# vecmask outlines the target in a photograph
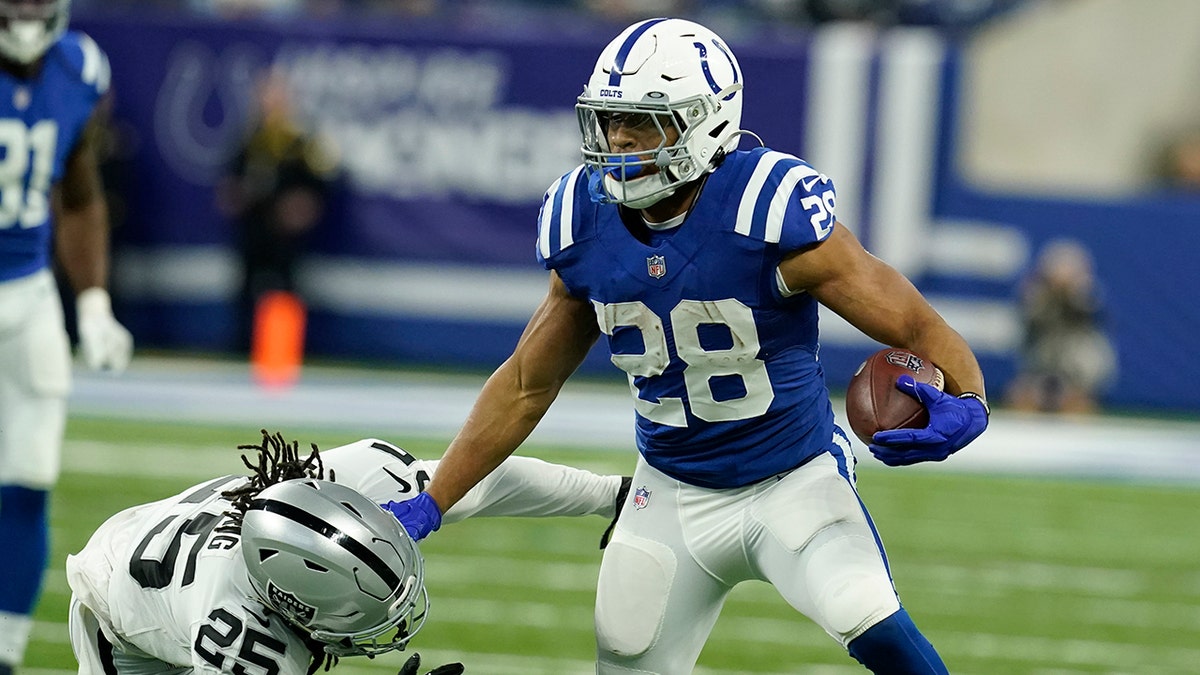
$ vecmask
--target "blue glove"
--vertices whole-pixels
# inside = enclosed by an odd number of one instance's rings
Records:
[[[419,541],[440,528],[442,517],[441,512],[435,500],[426,493],[422,492],[414,498],[400,502],[390,501],[380,506],[396,517],[414,541]]]
[[[900,429],[880,431],[874,434],[869,449],[881,462],[890,466],[902,466],[928,461],[942,461],[977,438],[987,428],[989,412],[983,400],[973,393],[955,397],[928,384],[916,382],[911,376],[903,375],[897,379],[896,388],[916,399],[928,409],[929,423],[924,429]]]

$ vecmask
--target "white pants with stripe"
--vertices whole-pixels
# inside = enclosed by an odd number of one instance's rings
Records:
[[[854,461],[843,438],[836,445],[846,453],[839,472],[839,458],[827,453],[790,472],[743,488],[715,490],[686,485],[665,475],[639,459],[631,491],[601,565],[596,604],[597,673],[651,673],[663,675],[690,674],[728,594],[741,581],[762,580],[772,584],[790,605],[844,645],[900,608],[878,537],[844,467]],[[644,490],[644,504],[635,501]]]

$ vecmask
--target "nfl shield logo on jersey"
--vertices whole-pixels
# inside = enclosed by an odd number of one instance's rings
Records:
[[[644,486],[636,489],[633,500],[634,505],[638,510],[643,509],[647,506],[651,493]]]
[[[665,257],[661,255],[656,255],[647,258],[647,268],[650,276],[657,279],[663,277],[666,273]]]

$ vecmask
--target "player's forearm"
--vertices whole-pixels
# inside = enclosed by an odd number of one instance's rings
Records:
[[[93,287],[105,287],[108,279],[109,265],[109,235],[107,221],[107,209],[104,201],[97,199],[74,209],[61,211],[57,214],[56,229],[56,248],[59,261],[73,289],[77,292]]]
[[[433,498],[444,513],[460,500],[470,489],[491,472],[527,438],[545,413],[558,391],[557,387],[523,388],[514,356],[489,378],[462,428],[444,454],[426,491]]]
[[[908,344],[895,345],[909,349],[930,359],[941,369],[946,378],[945,390],[949,393],[956,395],[966,392],[974,392],[986,398],[986,394],[983,374],[976,358],[965,339],[944,321],[940,316],[935,314],[929,318],[927,322],[913,331],[913,337]]]
[[[898,328],[882,330],[870,335],[884,344],[905,349],[924,356],[933,361],[946,377],[945,390],[954,395],[969,391],[986,397],[983,374],[976,358],[967,342],[932,309],[922,300],[903,319]]]
[[[983,374],[968,344],[943,318],[907,278],[885,263],[864,253],[855,257],[857,265],[852,274],[837,276],[830,282],[814,288],[813,293],[820,301],[836,311],[867,335],[880,343],[909,350],[933,360],[947,377],[946,390],[954,395],[968,390],[984,395]]]
[[[599,335],[592,308],[587,302],[571,297],[557,275],[551,274],[549,291],[527,325],[514,352],[488,379],[464,425],[447,450],[426,492],[436,502],[443,513],[460,500],[467,491],[493,470],[525,440],[545,414],[565,382],[581,363]]]

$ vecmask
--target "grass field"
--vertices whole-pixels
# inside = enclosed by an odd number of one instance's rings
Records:
[[[900,596],[956,674],[1155,673],[1200,673],[1200,486],[1021,478],[884,469],[865,460],[858,486],[883,534]],[[461,659],[474,675],[572,675],[592,672],[591,607],[600,554],[596,542],[607,523],[598,518],[549,520],[481,519],[450,526],[423,543],[433,617],[415,642],[427,663]],[[76,668],[66,635],[67,590],[63,573],[65,555],[80,548],[95,526],[122,507],[167,496],[205,477],[241,471],[236,444],[258,441],[257,428],[153,423],[74,417],[69,424],[63,474],[53,505],[53,556],[24,675],[51,675]],[[791,610],[765,585],[743,585],[732,595],[701,657],[697,673],[865,673],[819,629]],[[528,447],[521,452],[604,472],[629,472],[634,461],[630,454],[594,450]],[[374,660],[350,659],[337,668],[340,673],[394,673],[404,657],[392,655]],[[359,438],[342,430],[291,428],[287,435],[329,447]],[[390,438],[421,457],[438,456],[447,439]]]

